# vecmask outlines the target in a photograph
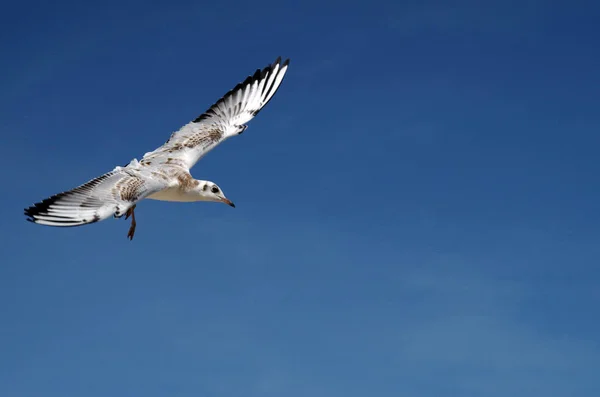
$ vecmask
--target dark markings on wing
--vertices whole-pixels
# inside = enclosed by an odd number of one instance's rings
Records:
[[[194,148],[199,145],[206,147],[210,145],[219,141],[223,137],[223,132],[217,129],[214,129],[209,131],[200,131],[188,137],[182,142],[178,142],[171,145],[167,150],[168,153],[173,153],[181,150],[185,148]],[[145,163],[144,159],[142,162]]]
[[[207,146],[214,143],[219,141],[222,138],[223,134],[220,130],[215,129],[207,132],[199,132],[191,136],[183,142],[182,146],[189,148],[193,148],[199,145],[204,144],[203,146]]]
[[[27,220],[34,223],[34,216],[39,215],[48,215],[49,207],[54,204],[59,200],[78,195],[84,195],[88,193],[102,182],[114,174],[115,173],[109,172],[109,173],[102,175],[83,184],[71,190],[56,194],[29,207],[24,210],[24,214],[28,217]],[[72,219],[55,215],[52,215],[53,218],[64,218],[64,221],[57,220],[57,222],[72,223]],[[91,202],[84,201],[81,206],[86,206],[95,207]],[[95,218],[93,222],[98,221]]]
[[[141,179],[136,177],[128,177],[119,181],[115,186],[115,188],[119,194],[120,198],[124,201],[132,202],[136,201],[145,182]]]
[[[257,69],[253,75],[247,77],[243,82],[239,83],[216,102],[205,112],[192,121],[198,123],[199,122],[212,116],[217,116],[215,109],[218,106],[231,96],[237,91],[243,88],[249,84],[253,84],[255,81],[259,81],[265,78],[265,76],[275,68],[275,66],[281,62],[281,57],[278,57],[274,63],[261,70]],[[268,88],[266,83],[263,88],[262,97],[265,98],[265,90],[269,90],[273,89],[275,79],[272,84]],[[280,69],[288,65],[290,60],[288,59],[281,65]],[[251,112],[254,117],[259,113],[260,109],[258,109]],[[262,106],[265,107],[268,101]]]

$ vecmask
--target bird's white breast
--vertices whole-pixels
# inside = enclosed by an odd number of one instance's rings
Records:
[[[172,188],[168,188],[148,196],[147,199],[162,201],[179,202],[191,202],[198,201],[198,198],[193,195],[183,193],[177,186]]]

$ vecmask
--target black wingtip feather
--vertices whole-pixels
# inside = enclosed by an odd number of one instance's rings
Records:
[[[216,106],[224,101],[235,92],[239,89],[257,80],[261,80],[279,64],[280,65],[280,69],[289,65],[290,58],[286,59],[281,65],[281,56],[278,56],[276,60],[271,64],[267,66],[262,69],[257,69],[254,74],[247,77],[244,81],[237,84],[234,88],[230,90],[222,97],[217,101],[205,112],[191,122],[197,123],[209,117],[215,111],[211,110]],[[267,88],[265,84],[265,89]]]
[[[35,217],[39,215],[46,216],[51,215],[52,221],[57,225],[52,225],[42,224],[45,226],[73,227],[96,222],[100,220],[100,219],[96,214],[90,222],[86,219],[78,220],[63,216],[48,213],[49,206],[56,202],[57,200],[66,195],[66,193],[60,193],[43,200],[29,207],[24,209],[24,215],[27,215],[26,221],[38,224]],[[62,223],[69,223],[69,225],[59,225]]]
[[[54,214],[49,213],[50,206],[54,204],[59,200],[70,195],[82,192],[95,186],[114,174],[114,172],[110,172],[95,178],[73,189],[56,194],[36,203],[29,207],[24,209],[24,215],[28,216],[27,220],[34,223],[39,224],[36,220],[35,216],[51,216],[53,222],[60,223],[59,222],[68,223],[78,222],[78,223],[70,226],[77,226],[95,222],[99,220],[94,218],[92,221],[74,219]],[[58,220],[61,218],[65,219],[64,221]]]
[[[24,213],[27,217],[26,220],[33,223],[37,223],[35,216],[42,215],[49,215],[48,211],[50,206],[58,200],[66,195],[66,193],[59,193],[34,204],[29,207],[24,209]],[[61,222],[73,222],[73,220],[67,220],[68,218],[56,215],[52,215],[53,219],[53,222],[59,223]],[[64,218],[66,221],[61,221],[59,218]]]
[[[25,215],[28,216],[28,220],[35,223],[35,215],[47,215],[49,207],[59,199],[65,196],[65,193],[59,193],[34,204],[24,210]]]

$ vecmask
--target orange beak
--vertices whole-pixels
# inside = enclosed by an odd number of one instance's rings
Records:
[[[235,208],[235,206],[233,202],[226,198],[223,198],[221,201],[226,204],[234,208]]]

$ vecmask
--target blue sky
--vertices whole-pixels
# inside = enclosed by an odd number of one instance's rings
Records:
[[[295,4],[280,2],[145,3],[25,2],[9,4],[0,17],[0,131],[3,143],[0,268],[0,395],[12,397],[363,396],[599,396],[600,274],[598,156],[600,113],[599,7],[591,2],[452,2],[309,2]],[[220,204],[143,202],[137,209],[138,229],[133,243],[126,239],[128,222],[113,219],[82,228],[50,228],[27,223],[21,210],[34,202],[84,182],[162,144],[172,132],[195,117],[247,75],[280,56],[292,58],[287,77],[275,97],[242,135],[219,146],[192,169],[194,177],[216,181],[236,204],[236,210]]]

